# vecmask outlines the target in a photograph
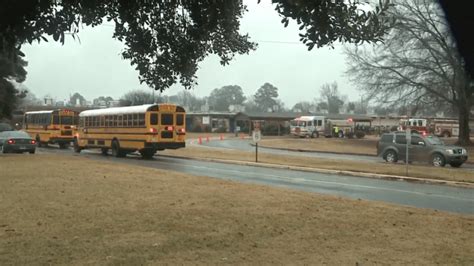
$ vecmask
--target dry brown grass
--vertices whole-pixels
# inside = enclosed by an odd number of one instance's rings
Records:
[[[349,139],[327,138],[305,139],[290,137],[279,138],[275,139],[273,138],[263,139],[260,144],[263,147],[279,148],[296,149],[328,152],[347,153],[367,155],[376,155],[376,145],[379,138],[374,136],[367,136],[362,139]],[[474,147],[466,147],[469,157],[467,162],[474,163]],[[454,145],[457,139],[455,138],[444,138],[443,141],[447,144]]]
[[[369,155],[376,155],[376,146],[377,138],[351,139],[329,138],[300,138],[286,137],[288,138],[270,139],[264,139],[258,144],[264,147],[296,149],[329,152],[358,154]]]
[[[326,169],[344,170],[349,171],[405,176],[406,168],[404,164],[389,164],[382,161],[374,163],[349,160],[338,160],[297,156],[274,155],[266,153],[259,153],[258,162],[265,163]],[[233,160],[255,162],[255,153],[242,151],[219,149],[197,146],[189,146],[184,149],[174,150],[169,150],[159,153],[169,155],[187,157],[199,159],[206,158]],[[474,176],[473,171],[460,168],[437,168],[423,164],[413,164],[409,166],[408,176],[412,177],[474,183]]]
[[[251,185],[115,163],[99,162],[80,157],[49,155],[24,156],[20,155],[0,156],[0,265],[51,264],[137,265],[150,264],[320,264],[346,265],[365,264],[443,264],[474,265],[474,217],[358,200],[352,200],[256,185]]]

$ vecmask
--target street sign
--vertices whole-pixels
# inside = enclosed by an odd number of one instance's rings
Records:
[[[259,142],[261,139],[261,131],[259,130],[254,130],[252,133],[253,141],[255,142]]]

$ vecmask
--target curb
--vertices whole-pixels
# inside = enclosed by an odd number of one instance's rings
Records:
[[[317,168],[306,167],[296,166],[282,165],[267,163],[262,163],[245,161],[229,160],[224,159],[202,158],[190,157],[171,155],[159,155],[167,157],[182,159],[224,163],[241,165],[250,166],[270,168],[277,169],[284,169],[308,172],[321,173],[336,175],[344,175],[358,177],[362,177],[376,179],[391,180],[411,182],[420,183],[441,185],[445,185],[468,188],[474,188],[474,183],[471,183],[459,181],[453,181],[434,179],[430,179],[413,177],[393,175],[371,173],[361,172],[342,170],[336,170]]]

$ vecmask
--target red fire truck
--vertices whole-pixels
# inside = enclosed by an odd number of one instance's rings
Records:
[[[452,119],[433,119],[432,123],[435,130],[435,135],[445,137],[457,137],[459,134],[459,125],[458,120]]]
[[[401,119],[400,121],[400,125],[398,128],[398,130],[402,131],[406,130],[407,126],[410,127],[411,131],[415,133],[423,134],[424,135],[428,134],[430,130],[429,129],[428,121],[427,119],[419,118],[412,118],[408,119]]]

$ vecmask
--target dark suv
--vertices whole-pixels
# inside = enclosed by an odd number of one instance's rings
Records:
[[[409,148],[409,162],[414,161],[425,161],[429,162],[435,166],[445,166],[445,164],[449,164],[453,167],[459,167],[468,159],[467,150],[461,147],[455,146],[446,146],[437,136],[424,136],[416,133],[412,133]],[[406,136],[406,132],[392,132],[383,134],[377,145],[377,154],[387,161],[394,163],[400,160],[406,161],[406,147],[407,141]]]

